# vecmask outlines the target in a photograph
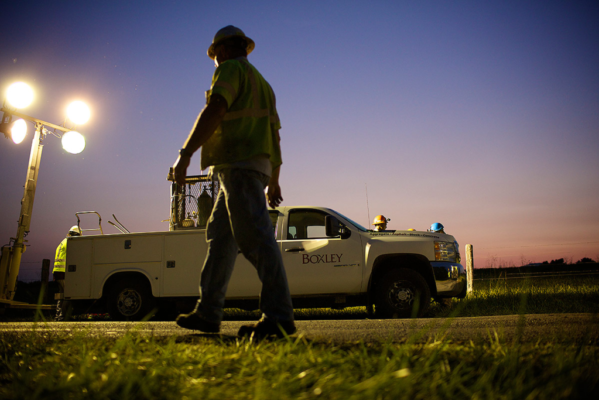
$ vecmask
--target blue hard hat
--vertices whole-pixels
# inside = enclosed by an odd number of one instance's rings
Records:
[[[437,223],[433,223],[430,228],[430,231],[435,232],[443,231],[444,227],[441,223],[435,222]]]

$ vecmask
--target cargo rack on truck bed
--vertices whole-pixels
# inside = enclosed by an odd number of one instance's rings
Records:
[[[185,185],[178,185],[172,178],[172,173],[169,173],[168,180],[171,181],[171,201],[169,225],[169,231],[184,229],[205,229],[218,193],[219,188],[219,184],[217,180],[211,179],[206,175],[187,176]]]

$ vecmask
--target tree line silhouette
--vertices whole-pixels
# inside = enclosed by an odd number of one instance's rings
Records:
[[[559,259],[551,260],[550,262],[548,261],[544,261],[540,264],[566,264],[566,262],[563,257]],[[591,259],[587,257],[583,257],[583,258],[576,262],[576,264],[589,263],[595,263],[595,260]]]

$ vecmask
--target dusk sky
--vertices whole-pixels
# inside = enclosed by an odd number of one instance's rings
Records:
[[[92,120],[80,129],[87,139],[87,147],[79,156],[66,153],[53,135],[45,139],[28,247],[23,259],[20,280],[38,279],[42,258],[54,259],[54,250],[76,220],[75,211],[99,211],[105,233],[118,233],[107,222],[115,215],[131,232],[168,231],[170,187],[165,178],[204,103],[215,64],[205,54],[217,30],[230,24],[240,27],[257,45],[249,59],[274,87],[281,123],[283,162],[281,177],[284,205],[313,205],[330,207],[368,227],[377,213],[392,218],[388,228],[425,230],[434,222],[441,222],[457,239],[463,253],[465,243],[474,244],[475,268],[536,262],[563,257],[574,262],[584,257],[599,259],[599,1],[152,1],[21,1],[3,1],[0,30],[0,88],[3,94],[13,81],[26,81],[36,90],[36,100],[22,113],[62,125],[67,104],[73,99],[85,100],[92,108]],[[33,130],[30,123],[28,136],[19,146],[0,136],[0,240],[6,245],[16,232]],[[201,174],[197,152],[187,173]],[[97,224],[91,217],[83,221],[85,229]]]

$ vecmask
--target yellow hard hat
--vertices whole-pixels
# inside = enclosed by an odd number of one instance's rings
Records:
[[[214,60],[216,56],[214,49],[217,44],[223,40],[228,38],[235,37],[240,37],[246,40],[246,50],[248,55],[252,52],[255,47],[254,41],[250,38],[246,36],[242,30],[236,27],[229,25],[219,30],[216,34],[207,52],[209,57]]]
[[[376,216],[372,225],[376,225],[383,224],[387,223],[388,221],[383,215],[380,215]]]
[[[69,230],[68,234],[71,236],[81,236],[82,233],[80,228],[76,224],[69,229]]]

